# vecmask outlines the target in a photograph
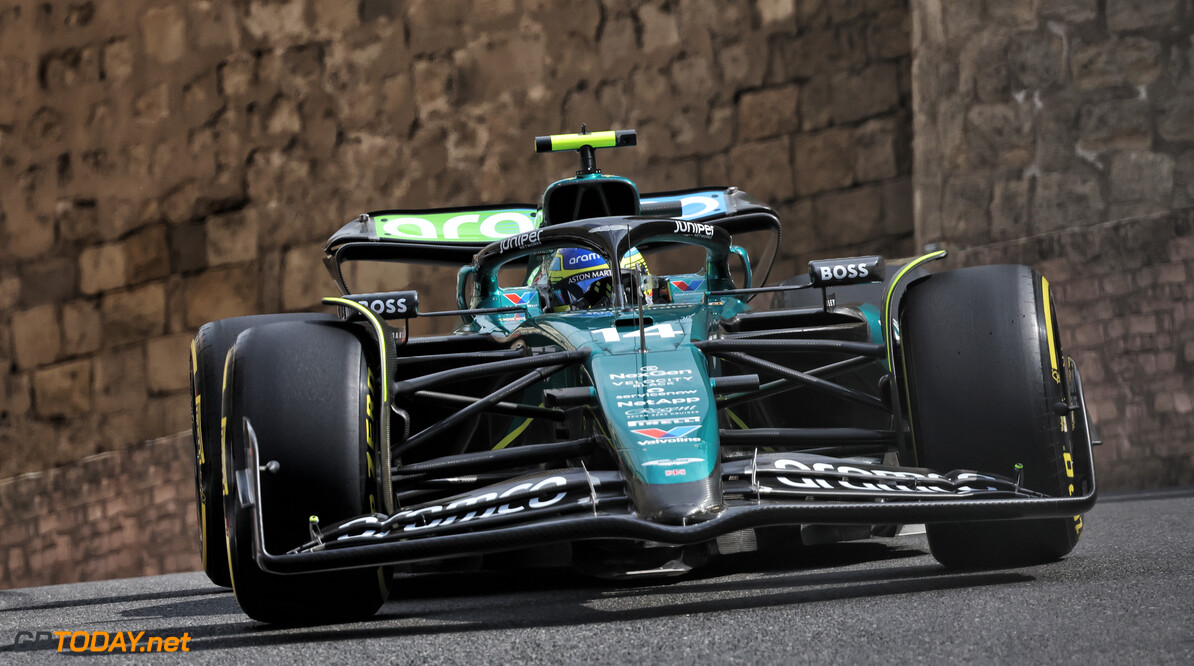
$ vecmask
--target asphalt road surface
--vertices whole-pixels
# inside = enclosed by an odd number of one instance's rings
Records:
[[[221,663],[338,663],[374,660],[384,663],[888,663],[969,663],[1194,664],[1194,488],[1139,494],[1105,495],[1086,521],[1086,534],[1074,553],[1059,564],[1017,569],[961,573],[945,571],[930,558],[923,535],[807,548],[780,556],[738,555],[690,577],[663,584],[616,585],[564,573],[536,572],[398,576],[395,595],[369,623],[277,630],[244,617],[230,593],[210,585],[201,573],[0,591],[0,663],[42,662],[57,658],[58,639],[37,632],[66,631],[145,632],[144,637],[187,637],[187,654],[79,654],[85,661]]]

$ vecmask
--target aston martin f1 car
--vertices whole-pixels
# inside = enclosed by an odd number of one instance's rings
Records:
[[[774,260],[782,226],[774,210],[732,186],[641,195],[633,181],[599,171],[595,150],[635,144],[634,131],[587,132],[538,138],[536,151],[577,151],[581,170],[547,187],[539,204],[429,210],[387,210],[364,214],[344,225],[325,245],[325,262],[340,293],[322,300],[335,312],[252,316],[211,322],[198,331],[191,352],[197,496],[203,567],[213,582],[231,587],[247,615],[266,622],[307,623],[357,618],[374,613],[389,596],[394,572],[565,564],[598,576],[633,578],[682,574],[719,555],[767,547],[892,535],[902,525],[925,523],[932,555],[946,567],[1012,566],[1054,561],[1072,551],[1096,497],[1091,430],[1077,366],[1062,353],[1048,280],[1026,266],[982,266],[929,273],[925,265],[946,255],[939,249],[906,261],[860,256],[812,261],[807,272],[768,286],[769,266],[734,241],[754,237]],[[458,266],[455,309],[421,309],[418,290],[354,292],[351,265],[364,261]],[[411,336],[412,320],[439,317],[460,321],[452,334]]]

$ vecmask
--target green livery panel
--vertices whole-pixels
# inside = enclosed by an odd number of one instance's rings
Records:
[[[472,243],[487,243],[530,231],[538,226],[538,218],[535,208],[510,208],[506,209],[381,214],[373,217],[378,238],[385,240],[426,241]]]

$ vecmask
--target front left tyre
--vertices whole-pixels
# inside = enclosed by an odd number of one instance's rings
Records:
[[[255,326],[290,321],[336,320],[334,316],[320,313],[290,313],[235,317],[210,322],[201,327],[192,342],[190,353],[190,382],[192,393],[192,430],[195,453],[195,475],[197,522],[199,529],[201,562],[204,572],[215,585],[231,587],[225,546],[223,507],[221,495],[220,449],[221,385],[227,352],[240,333]]]
[[[277,462],[276,472],[260,471],[260,497],[265,548],[270,554],[282,554],[309,541],[308,520],[314,515],[323,526],[358,515],[374,513],[381,504],[375,479],[377,460],[374,418],[380,384],[370,368],[362,343],[351,326],[333,322],[299,321],[252,328],[240,334],[226,359],[223,401],[224,414],[222,476],[229,567],[236,599],[245,613],[258,621],[287,624],[307,624],[359,620],[374,614],[390,594],[391,570],[379,567],[294,575],[278,575],[261,570],[254,559],[251,507],[242,502],[244,477],[236,472],[247,469],[249,442],[243,425],[247,418],[256,434],[260,465]]]

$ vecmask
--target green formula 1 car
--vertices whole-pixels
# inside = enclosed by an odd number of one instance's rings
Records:
[[[576,176],[550,184],[538,205],[390,211],[361,215],[334,234],[325,246],[325,260],[340,293],[323,301],[336,312],[241,317],[208,323],[196,335],[191,354],[198,502],[204,569],[215,584],[230,585],[247,615],[266,622],[307,623],[359,618],[374,613],[389,596],[394,572],[501,566],[571,566],[605,578],[679,575],[722,553],[894,534],[903,524],[926,524],[932,555],[949,567],[1004,566],[1054,561],[1072,550],[1096,496],[1090,428],[1076,365],[1062,353],[1048,281],[1026,266],[984,266],[928,274],[923,265],[946,254],[939,250],[902,263],[871,256],[812,261],[808,272],[768,287],[762,264],[736,243],[754,237],[774,255],[781,226],[775,211],[733,187],[641,195],[633,182],[596,169],[595,149],[635,144],[634,131],[587,133],[536,138],[537,151],[578,151],[582,164]],[[427,312],[405,282],[357,294],[352,283],[358,261],[459,266],[455,309]],[[453,317],[461,323],[450,335],[411,336],[412,318]]]

